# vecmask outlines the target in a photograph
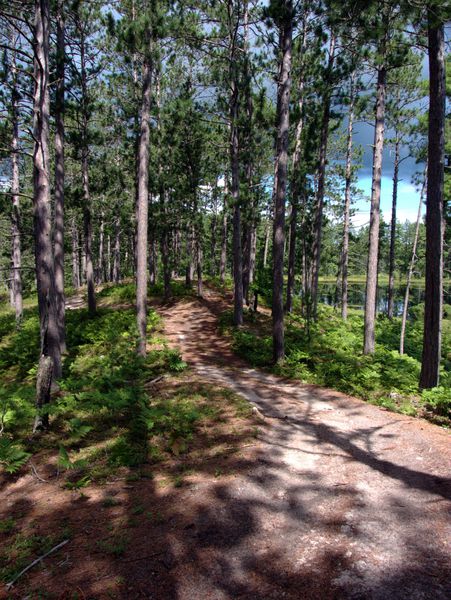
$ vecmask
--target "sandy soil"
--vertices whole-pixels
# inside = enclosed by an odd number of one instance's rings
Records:
[[[218,335],[215,318],[225,306],[214,292],[208,292],[205,301],[182,301],[163,310],[168,335],[200,376],[230,387],[250,400],[265,416],[266,425],[260,432],[260,454],[253,470],[244,477],[237,478],[224,489],[216,509],[224,519],[216,514],[204,524],[212,551],[206,598],[314,598],[435,599],[451,597],[451,522],[449,518],[451,491],[451,450],[449,434],[438,427],[421,420],[388,412],[337,392],[276,377],[249,367],[234,357],[226,340]],[[184,591],[180,598],[192,597]],[[230,517],[235,525],[227,524]]]
[[[184,299],[159,307],[170,343],[181,348],[184,359],[193,367],[192,379],[229,387],[251,401],[265,417],[254,420],[259,430],[254,444],[244,444],[240,452],[219,461],[205,461],[181,488],[165,485],[157,478],[129,482],[118,479],[108,486],[90,489],[85,500],[60,489],[51,479],[52,467],[38,472],[51,483],[43,484],[31,472],[18,478],[1,492],[0,517],[23,515],[44,527],[67,522],[76,533],[62,550],[4,596],[14,598],[38,598],[37,590],[57,598],[143,598],[167,600],[283,599],[373,599],[438,600],[451,598],[450,441],[448,432],[421,420],[391,413],[339,393],[286,380],[249,367],[232,354],[228,341],[217,332],[217,315],[225,308],[222,298],[209,290],[204,301]],[[111,531],[131,537],[124,553],[118,558],[97,551],[96,540]],[[104,507],[106,493],[117,500],[116,506]]]

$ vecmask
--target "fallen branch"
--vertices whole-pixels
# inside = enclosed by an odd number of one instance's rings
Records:
[[[150,386],[164,379],[165,375],[163,374],[153,379],[145,384],[146,386]]]
[[[46,480],[39,476],[35,466],[30,461],[30,467],[35,477],[40,481],[44,483],[51,483],[47,480]]]
[[[45,554],[36,559],[26,567],[10,582],[6,584],[6,588],[9,590],[19,578],[34,566],[40,562],[48,556],[62,547],[70,541],[67,539],[55,546]]]

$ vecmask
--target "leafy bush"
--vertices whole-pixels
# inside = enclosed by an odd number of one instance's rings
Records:
[[[424,402],[426,407],[439,415],[451,418],[451,389],[448,387],[439,386],[430,390],[424,390],[422,393],[422,399]]]

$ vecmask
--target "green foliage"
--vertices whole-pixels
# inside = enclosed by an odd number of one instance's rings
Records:
[[[69,354],[65,358],[62,378],[59,383],[61,391],[48,408],[53,427],[61,436],[58,464],[67,473],[69,489],[79,490],[88,485],[93,476],[103,477],[109,472],[105,465],[101,466],[104,455],[98,452],[79,454],[80,447],[89,447],[93,442],[111,438],[108,460],[109,469],[119,466],[134,466],[146,461],[148,454],[158,454],[149,449],[149,438],[155,429],[158,434],[170,432],[170,419],[174,418],[174,437],[184,428],[180,421],[186,418],[188,431],[192,431],[190,415],[182,409],[179,415],[169,409],[169,415],[158,408],[150,407],[146,383],[162,373],[183,371],[186,367],[178,351],[161,344],[144,358],[136,354],[136,316],[133,308],[118,309],[116,305],[114,309],[101,308],[93,318],[84,309],[68,311],[66,319]],[[0,329],[2,336],[0,347],[0,374],[3,382],[0,388],[0,418],[6,433],[0,439],[0,464],[7,473],[17,472],[31,454],[15,440],[23,439],[31,429],[34,416],[35,366],[39,350],[39,329],[36,311],[32,309],[25,312],[21,330],[16,330],[14,321],[0,313]],[[134,289],[129,284],[107,289],[103,297],[125,300]],[[149,310],[149,333],[159,325],[159,318],[155,311]]]
[[[126,536],[122,535],[115,535],[111,537],[97,542],[97,548],[102,552],[113,556],[118,557],[122,556],[125,552],[128,544],[128,540]]]
[[[407,354],[400,355],[398,351],[400,328],[400,320],[380,317],[377,322],[377,346],[374,356],[362,355],[363,316],[353,311],[345,322],[332,308],[320,305],[318,322],[307,325],[306,319],[296,312],[288,318],[286,329],[286,360],[275,368],[279,374],[296,378],[308,383],[313,383],[333,388],[408,414],[416,414],[416,408],[426,407],[435,414],[451,417],[450,373],[444,368],[442,374],[442,387],[419,394],[418,387],[422,339],[421,319],[410,322],[406,339]],[[272,338],[270,334],[256,333],[252,319],[246,317],[246,327],[238,330],[231,328],[227,320],[223,318],[223,326],[230,328],[235,350],[255,366],[270,366],[272,357]],[[449,351],[450,340],[445,321],[443,343],[444,358]],[[421,306],[415,311],[421,315]]]
[[[424,390],[422,393],[422,399],[425,403],[426,407],[436,413],[443,416],[450,417],[451,415],[451,391],[449,387],[440,386],[429,390]]]
[[[16,472],[27,462],[31,455],[31,454],[25,451],[20,444],[14,442],[4,437],[0,437],[0,463],[6,472],[12,474]]]
[[[91,483],[91,478],[87,475],[86,475],[81,478],[73,482],[69,481],[68,481],[63,485],[66,489],[74,491],[78,491],[86,487]]]
[[[16,524],[15,523],[14,519],[12,517],[8,517],[8,518],[1,520],[0,521],[0,533],[8,534],[9,533],[14,529]]]

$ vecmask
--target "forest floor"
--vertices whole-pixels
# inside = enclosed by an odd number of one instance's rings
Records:
[[[4,595],[13,598],[149,598],[165,600],[286,599],[448,599],[451,595],[451,478],[451,448],[447,431],[422,420],[389,412],[341,393],[284,379],[251,367],[233,355],[229,339],[218,332],[218,316],[230,306],[218,293],[207,289],[204,300],[181,298],[164,305],[153,304],[164,319],[166,339],[180,350],[190,369],[182,375],[157,382],[159,393],[170,395],[177,386],[211,389],[213,396],[228,388],[259,408],[252,414],[224,413],[218,426],[226,430],[204,430],[203,438],[216,436],[216,444],[191,464],[178,457],[156,470],[151,478],[143,468],[140,478],[118,476],[102,485],[90,486],[86,493],[69,492],[50,479],[51,466],[34,461],[38,474],[31,472],[17,476],[1,493],[0,515],[19,514],[36,529],[65,524],[73,531],[67,544]],[[202,434],[195,443],[202,447]]]

